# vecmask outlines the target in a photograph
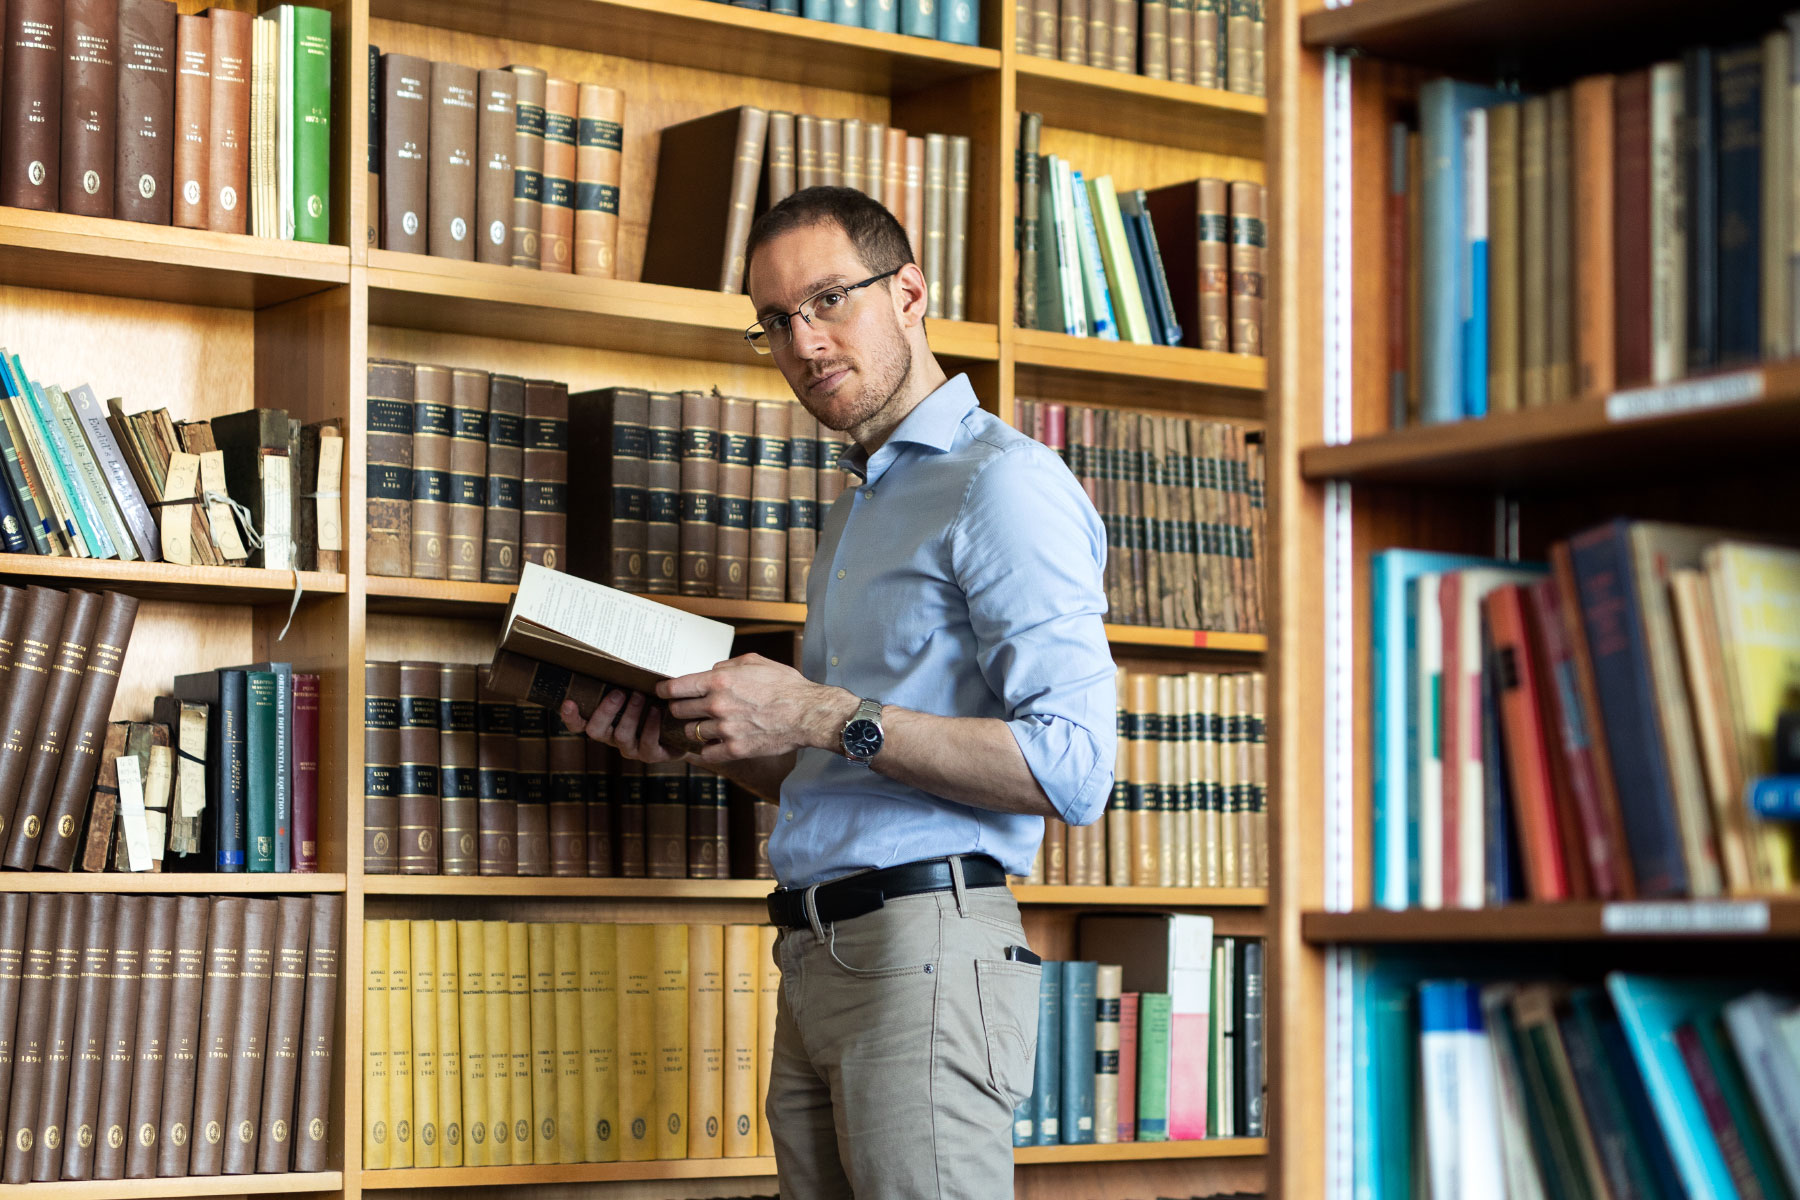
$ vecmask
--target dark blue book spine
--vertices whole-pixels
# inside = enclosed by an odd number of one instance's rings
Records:
[[[1648,1200],[1657,1195],[1616,1084],[1591,1019],[1591,1008],[1579,1011],[1557,1005],[1556,1024],[1562,1038],[1580,1102],[1592,1129],[1604,1176],[1617,1197],[1642,1197]],[[1594,989],[1581,989],[1589,1006],[1592,1002]]]
[[[1142,303],[1149,326],[1149,335],[1153,344],[1166,344],[1162,326],[1161,312],[1156,302],[1154,285],[1141,240],[1141,233],[1136,220],[1121,204],[1121,222],[1132,261]]]
[[[8,553],[23,553],[36,552],[26,536],[26,527],[8,483],[0,479],[0,537]]]
[[[1655,696],[1632,562],[1628,522],[1620,519],[1571,539],[1570,549],[1605,736],[1639,895],[1648,899],[1686,894],[1689,882],[1655,706]]]
[[[1703,46],[1689,49],[1683,55],[1684,111],[1682,126],[1682,182],[1687,224],[1686,267],[1688,290],[1687,323],[1687,364],[1690,370],[1705,370],[1718,362],[1718,172],[1714,50]]]
[[[1097,976],[1097,962],[1067,962],[1064,967],[1062,1019],[1062,1119],[1059,1138],[1062,1144],[1092,1144],[1095,1140],[1094,1116],[1095,1098],[1094,1060]]]
[[[1184,331],[1176,315],[1176,310],[1145,190],[1139,188],[1135,193],[1135,220],[1139,227],[1146,255],[1150,261],[1154,275],[1155,289],[1167,345],[1181,345]]]
[[[223,872],[244,872],[246,868],[247,824],[247,672],[240,670],[224,670],[219,673],[219,702],[213,718],[219,725],[218,755],[208,807],[216,820],[216,870]]]
[[[1034,1069],[1033,1093],[1031,1099],[1034,1145],[1058,1145],[1061,1104],[1062,1040],[1063,1027],[1062,994],[1065,962],[1046,960],[1042,965],[1039,998],[1039,1034]]]
[[[1729,365],[1757,361],[1761,351],[1761,204],[1763,52],[1758,42],[1719,52],[1717,59],[1718,177],[1718,365]]]
[[[926,0],[900,0],[900,34],[933,39],[937,38],[937,22],[935,8]]]

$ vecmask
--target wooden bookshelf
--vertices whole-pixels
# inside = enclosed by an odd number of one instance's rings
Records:
[[[1205,143],[1244,157],[1259,158],[1267,105],[1264,98],[1021,54],[1014,59],[1019,110],[1040,112],[1048,125],[1124,139],[1179,146]]]
[[[1784,941],[1800,937],[1800,899],[1790,896],[1712,901],[1522,904],[1471,910],[1362,910],[1347,912],[1309,912],[1302,915],[1302,937],[1318,944],[1434,944],[1502,942],[1675,941],[1703,939]]]
[[[1148,1142],[1020,1147],[1015,1148],[1015,1161],[1020,1164],[1108,1162],[1138,1162],[1168,1159],[1195,1159],[1257,1157],[1267,1153],[1267,1140],[1259,1138],[1234,1138],[1185,1141]]]
[[[1267,903],[1267,890],[1263,888],[1237,888],[1041,885],[1014,885],[1012,891],[1021,904],[1107,907],[1202,908],[1260,908]]]
[[[1205,389],[1242,392],[1259,399],[1268,379],[1264,358],[1179,347],[1146,345],[1037,330],[1015,329],[1010,332],[1019,365],[1086,375],[1103,375],[1186,384]]]
[[[181,600],[215,604],[284,604],[291,601],[298,585],[303,602],[307,596],[343,595],[347,588],[344,574],[250,568],[186,566],[164,562],[154,563],[48,557],[22,554],[0,554],[0,582],[22,585],[29,583],[70,584],[123,592],[145,599]]]
[[[1264,635],[1109,624],[1105,626],[1109,642],[1116,648],[1188,649],[1222,653],[1261,655],[1267,648],[1268,638]]]
[[[341,873],[107,873],[35,871],[0,873],[0,891],[35,893],[126,892],[148,894],[217,894],[221,895],[318,894],[343,893],[346,889],[346,876]]]
[[[116,1181],[61,1181],[8,1186],[8,1194],[59,1200],[179,1200],[188,1197],[231,1197],[249,1195],[327,1195],[340,1192],[344,1184],[344,1174],[338,1170],[325,1172],[120,1180]]]

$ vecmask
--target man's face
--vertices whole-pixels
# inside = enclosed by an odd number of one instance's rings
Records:
[[[857,428],[879,412],[899,391],[910,371],[910,353],[893,293],[884,282],[849,293],[847,315],[834,325],[792,317],[792,342],[774,351],[773,357],[802,405],[829,428],[841,431]],[[835,285],[855,284],[876,273],[863,262],[846,234],[835,222],[827,221],[790,231],[760,245],[753,259],[749,289],[758,317],[794,313],[802,302]]]

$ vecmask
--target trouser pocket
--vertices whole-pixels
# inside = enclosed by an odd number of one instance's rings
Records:
[[[1038,1025],[1038,999],[1042,966],[1017,962],[977,959],[974,963],[983,1030],[987,1049],[990,1082],[1016,1107],[1028,1098],[1032,1089]]]

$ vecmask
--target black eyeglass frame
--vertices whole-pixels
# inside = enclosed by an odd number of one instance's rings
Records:
[[[847,294],[867,287],[898,274],[903,265],[856,283],[847,285],[836,285],[823,289],[804,300],[796,310],[788,313],[772,314],[770,318],[785,317],[791,322],[794,317],[799,317],[811,326],[813,322],[806,310],[822,297],[833,292],[842,291]],[[759,320],[745,330],[743,336],[755,352],[765,355],[773,354],[776,348],[771,341],[771,332],[765,328],[765,320]]]

